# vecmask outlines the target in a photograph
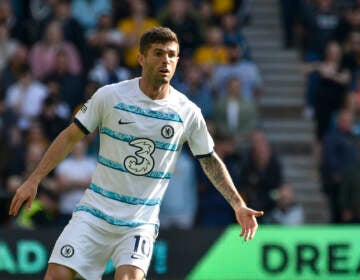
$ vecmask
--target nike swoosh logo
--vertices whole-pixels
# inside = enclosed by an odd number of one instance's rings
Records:
[[[133,255],[130,256],[131,258],[136,259],[142,259],[145,257],[141,257],[133,254]]]
[[[121,118],[118,122],[119,125],[127,124],[131,124],[136,122],[130,122],[122,121]]]

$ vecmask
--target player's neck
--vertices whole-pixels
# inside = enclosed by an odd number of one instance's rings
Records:
[[[154,100],[156,100],[163,99],[168,97],[169,93],[170,86],[169,83],[163,84],[162,84],[158,86],[152,83],[150,83],[143,77],[141,77],[139,81],[139,86],[142,92],[150,98]]]

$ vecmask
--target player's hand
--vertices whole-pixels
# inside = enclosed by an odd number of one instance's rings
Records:
[[[32,203],[36,196],[37,192],[37,184],[27,180],[17,189],[11,203],[9,210],[9,215],[11,215],[16,216],[18,213],[22,205],[26,202],[26,206],[27,210],[29,210],[32,204]]]
[[[242,229],[240,236],[244,236],[244,240],[247,241],[255,236],[256,231],[258,227],[257,221],[256,218],[259,217],[263,216],[264,212],[262,211],[258,211],[245,207],[239,207],[235,212],[237,220],[240,225]]]

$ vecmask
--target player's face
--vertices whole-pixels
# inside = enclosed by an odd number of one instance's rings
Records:
[[[142,67],[143,75],[147,77],[149,81],[153,81],[155,85],[160,85],[164,84],[169,83],[174,74],[177,64],[179,58],[178,55],[178,44],[175,42],[170,42],[165,44],[157,43],[152,44],[145,54],[139,54],[139,62]]]

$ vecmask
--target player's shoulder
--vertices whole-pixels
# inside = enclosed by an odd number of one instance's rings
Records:
[[[120,95],[124,92],[131,92],[135,87],[136,89],[136,78],[134,79],[126,80],[116,83],[105,85],[99,88],[93,96],[97,99],[106,99],[110,97],[108,96],[112,96],[114,97]]]
[[[99,90],[104,93],[118,91],[125,88],[131,88],[136,87],[136,84],[138,80],[139,79],[136,78],[132,79],[126,80],[119,82],[110,84],[102,86]]]

